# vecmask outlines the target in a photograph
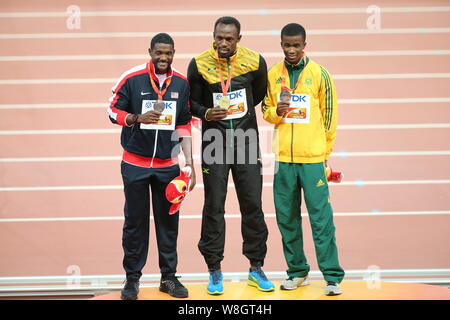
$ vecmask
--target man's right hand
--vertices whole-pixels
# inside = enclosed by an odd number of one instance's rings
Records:
[[[150,124],[156,124],[160,118],[160,117],[162,114],[163,113],[153,110],[151,110],[143,114],[139,114],[137,119],[137,123]]]
[[[206,120],[209,121],[216,121],[223,120],[227,115],[228,110],[224,108],[217,106],[218,107],[211,108],[208,110],[205,116]]]
[[[279,103],[278,101],[276,112],[278,116],[284,116],[285,114],[288,110],[290,104],[291,103],[287,102],[280,101]]]

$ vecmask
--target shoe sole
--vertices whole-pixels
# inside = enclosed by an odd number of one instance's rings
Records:
[[[343,293],[343,291],[338,287],[339,288],[335,288],[325,289],[325,295],[328,296],[334,296],[339,295]]]
[[[225,292],[223,291],[216,291],[212,292],[208,290],[207,289],[207,293],[211,295],[221,295]]]
[[[270,288],[266,289],[262,288],[255,282],[251,280],[248,280],[248,285],[255,287],[259,290],[265,292],[270,292],[275,290],[275,288]]]
[[[165,293],[166,293],[173,297],[178,298],[188,298],[188,294],[184,295],[180,295],[170,294],[168,291],[161,288],[159,288],[159,291]]]
[[[303,281],[301,284],[295,287],[291,288],[284,287],[283,285],[280,285],[280,289],[283,290],[288,290],[286,291],[293,290],[294,290],[300,287],[306,286],[311,284],[307,281]]]
[[[126,297],[121,294],[121,300],[137,300],[138,296],[128,297]]]

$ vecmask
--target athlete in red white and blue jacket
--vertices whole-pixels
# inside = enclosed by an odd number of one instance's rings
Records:
[[[122,126],[121,143],[124,151],[121,166],[125,197],[123,236],[122,241],[124,252],[123,266],[126,272],[127,281],[122,291],[121,299],[137,299],[139,288],[139,280],[148,255],[150,202],[152,203],[159,256],[159,264],[162,277],[160,290],[173,296],[183,298],[188,296],[188,291],[175,276],[177,264],[177,244],[179,213],[168,215],[171,204],[165,197],[165,190],[170,181],[179,175],[178,155],[181,147],[186,161],[186,165],[191,167],[192,175],[191,191],[195,184],[195,173],[193,168],[189,100],[189,87],[187,79],[170,66],[175,52],[173,39],[167,34],[161,33],[153,37],[149,51],[151,59],[148,63],[137,66],[123,73],[117,83],[112,89],[113,93],[108,110],[109,119],[114,123]]]

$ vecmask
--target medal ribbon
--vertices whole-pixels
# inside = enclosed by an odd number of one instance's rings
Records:
[[[157,94],[158,96],[158,100],[162,100],[163,95],[165,94],[171,82],[172,78],[173,77],[167,77],[164,83],[166,84],[166,85],[165,89],[161,91],[156,85],[151,73],[150,64],[149,62],[147,65],[148,73],[149,71],[150,81],[152,86],[154,90]]]
[[[294,92],[302,81],[303,76],[306,65],[306,56],[305,54],[302,58],[302,59],[304,62],[304,67],[301,73],[300,74],[296,84],[294,88],[292,89],[291,90],[290,85],[286,87],[287,70],[286,66],[283,62],[282,79],[282,90],[287,90],[292,93],[294,93]]]
[[[231,64],[231,68],[225,85],[224,78],[221,67],[219,62],[220,62],[219,58],[218,53],[219,52],[215,51],[215,54],[217,62],[217,66],[219,70],[219,74],[221,83],[221,87],[223,96],[227,96],[228,90],[230,86],[233,73],[234,69],[234,64]]]

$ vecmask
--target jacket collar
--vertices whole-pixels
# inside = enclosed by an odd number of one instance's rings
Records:
[[[228,58],[222,58],[218,56],[216,48],[215,43],[213,42],[209,50],[209,54],[217,61],[221,63],[225,63],[229,61],[232,62],[233,62],[238,58],[236,57],[240,54],[240,50],[241,46],[238,44],[236,48],[236,51]]]
[[[304,68],[308,63],[309,61],[309,59],[306,55],[305,58],[301,58],[299,62],[295,65],[291,65],[287,60],[284,60],[284,63],[288,70],[292,71],[295,70],[303,70]]]
[[[157,77],[155,72],[155,68],[151,60],[150,60],[147,65],[147,68],[149,75],[153,80],[158,82],[159,84],[159,80],[158,77]],[[169,78],[173,76],[173,70],[170,65],[166,74],[168,79]]]

